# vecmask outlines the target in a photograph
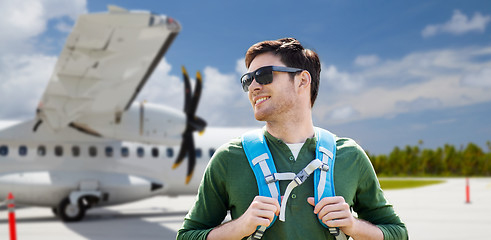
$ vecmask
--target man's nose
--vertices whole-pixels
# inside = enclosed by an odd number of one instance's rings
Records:
[[[258,83],[257,82],[255,78],[254,78],[250,85],[248,89],[252,92],[252,91],[257,90],[262,88],[262,85]]]

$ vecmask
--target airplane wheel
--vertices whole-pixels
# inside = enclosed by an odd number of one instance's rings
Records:
[[[70,201],[68,197],[62,200],[59,205],[57,211],[60,218],[65,222],[73,222],[80,221],[85,215],[86,210],[79,202],[75,205],[70,203]]]

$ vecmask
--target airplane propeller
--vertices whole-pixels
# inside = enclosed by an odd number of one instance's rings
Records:
[[[188,184],[192,177],[196,163],[196,155],[193,134],[194,130],[195,131],[203,132],[206,126],[206,122],[200,118],[195,115],[199,101],[201,93],[202,85],[202,78],[200,72],[197,72],[196,80],[196,84],[193,95],[191,95],[191,85],[189,77],[186,70],[183,65],[182,69],[184,82],[185,92],[184,112],[185,112],[187,119],[186,128],[182,135],[183,139],[178,156],[172,168],[174,169],[178,167],[183,161],[184,157],[188,156],[188,166],[186,180],[186,184]]]

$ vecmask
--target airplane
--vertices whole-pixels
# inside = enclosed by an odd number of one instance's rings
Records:
[[[81,221],[89,208],[125,203],[159,195],[173,196],[196,193],[206,165],[216,149],[226,141],[241,134],[246,129],[208,128],[201,134],[207,123],[195,115],[202,87],[201,77],[198,71],[195,87],[192,92],[189,76],[183,67],[185,95],[184,111],[165,106],[146,102],[136,103],[134,100],[181,29],[180,25],[174,18],[143,11],[131,11],[115,6],[108,6],[108,12],[84,14],[79,17],[58,59],[53,73],[37,108],[33,119],[21,122],[0,121],[0,196],[6,196],[10,191],[15,197],[16,204],[50,207],[55,215],[65,222]],[[189,160],[187,169],[176,167],[185,160]]]

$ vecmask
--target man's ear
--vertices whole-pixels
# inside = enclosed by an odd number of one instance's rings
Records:
[[[310,87],[311,81],[311,76],[309,72],[305,70],[300,73],[300,78],[299,85],[298,85],[301,89],[302,87],[305,88]]]

